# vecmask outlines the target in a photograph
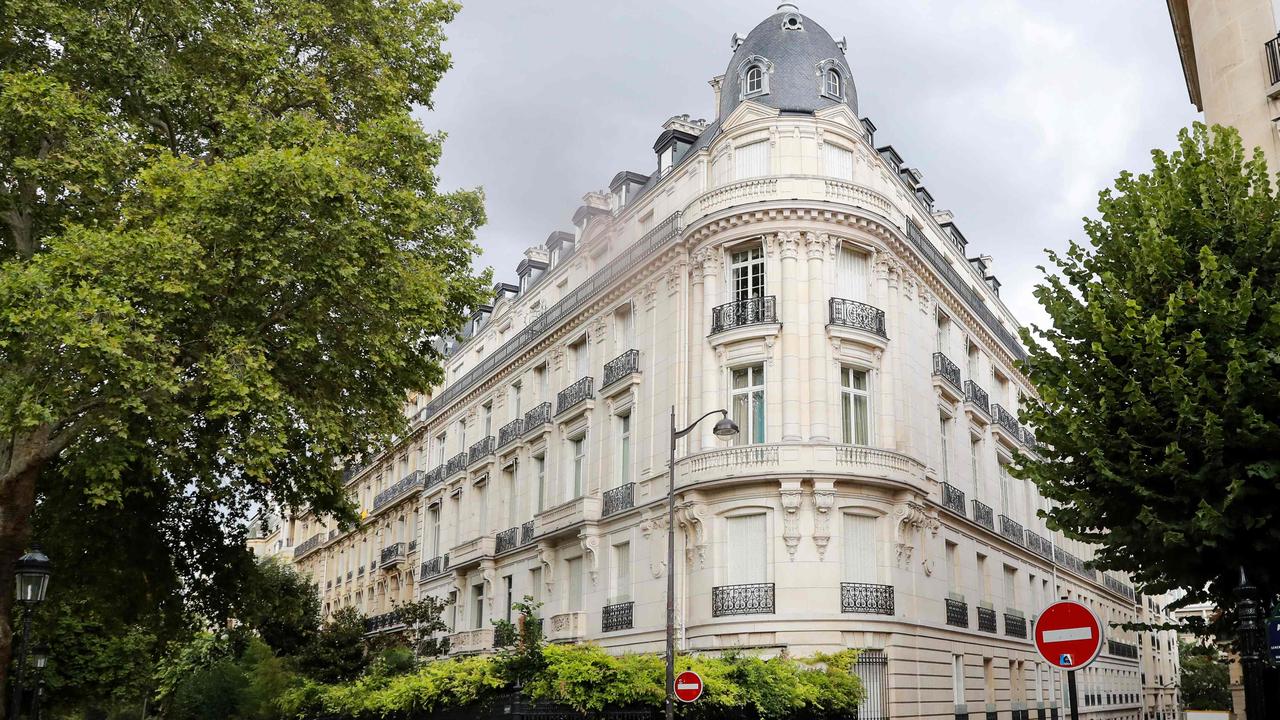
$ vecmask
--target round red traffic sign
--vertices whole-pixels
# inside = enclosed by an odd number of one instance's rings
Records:
[[[1059,601],[1046,608],[1036,621],[1033,628],[1033,635],[1037,650],[1046,661],[1060,669],[1073,670],[1087,666],[1099,655],[1103,641],[1103,626],[1097,615],[1089,607],[1074,601]]]
[[[703,692],[703,683],[701,678],[696,672],[690,671],[685,671],[678,674],[675,679],[675,683],[674,692],[677,699],[683,702],[693,702],[700,698]]]

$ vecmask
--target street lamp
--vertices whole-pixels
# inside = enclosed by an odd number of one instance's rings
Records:
[[[45,686],[45,680],[43,671],[47,663],[48,657],[48,648],[44,645],[38,645],[32,651],[31,656],[33,665],[37,672],[37,687],[31,705],[31,716],[32,720],[39,720],[40,716],[40,706]]]
[[[23,690],[25,686],[25,673],[30,637],[30,617],[34,607],[45,599],[49,581],[52,571],[52,563],[42,551],[39,545],[33,544],[31,550],[19,558],[15,566],[16,597],[23,609],[21,648],[19,657],[17,682],[13,686],[9,717],[16,720],[19,714]],[[37,661],[42,668],[46,655],[41,655]]]
[[[713,435],[723,438],[731,437],[739,433],[739,428],[728,416],[728,411],[723,409],[710,411],[681,430],[677,430],[675,408],[673,404],[670,411],[669,476],[669,485],[667,501],[668,516],[666,624],[666,663],[665,714],[666,720],[674,720],[674,677],[675,657],[674,636],[675,620],[674,603],[675,587],[674,576],[675,548],[674,520],[675,498],[675,446],[678,439],[687,435],[703,420],[717,413],[722,415],[713,428]]]

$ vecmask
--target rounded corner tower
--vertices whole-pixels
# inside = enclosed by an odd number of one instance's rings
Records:
[[[837,41],[817,22],[799,12],[793,3],[781,3],[773,14],[761,22],[744,38],[734,37],[734,53],[724,74],[718,116],[723,122],[744,100],[750,100],[784,112],[812,113],[839,104],[846,104],[856,116],[858,112],[855,85],[845,57],[845,43]]]

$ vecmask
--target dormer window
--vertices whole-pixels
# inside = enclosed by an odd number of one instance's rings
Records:
[[[825,92],[829,95],[835,97],[842,97],[842,80],[838,70],[831,69],[826,72]]]
[[[845,101],[845,76],[841,69],[839,60],[835,58],[828,58],[817,64],[815,75],[818,82],[818,91],[822,96],[839,101]]]
[[[741,95],[741,100],[763,95],[769,94],[769,77],[773,67],[769,60],[759,55],[753,55],[743,60],[738,67]]]
[[[758,66],[751,66],[746,73],[746,84],[744,92],[748,95],[759,93],[763,91],[763,70]]]

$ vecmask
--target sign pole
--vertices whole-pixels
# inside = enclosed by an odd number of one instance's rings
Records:
[[[1068,681],[1068,688],[1070,707],[1070,714],[1071,720],[1078,720],[1077,696],[1076,673],[1074,670],[1067,671]]]

